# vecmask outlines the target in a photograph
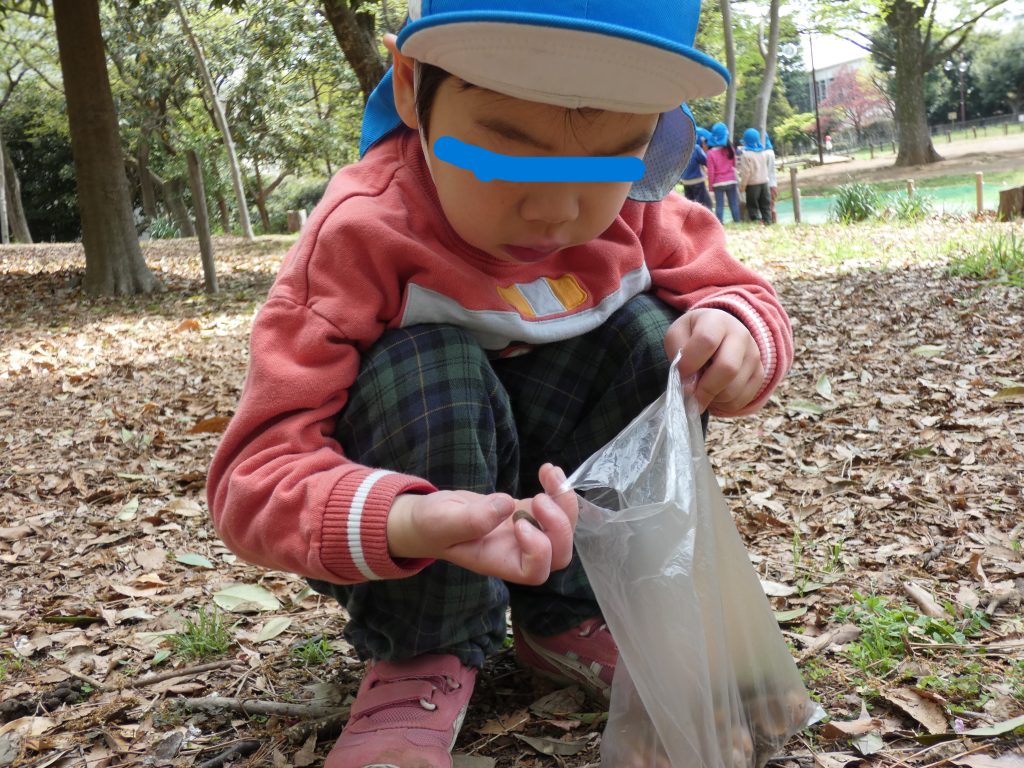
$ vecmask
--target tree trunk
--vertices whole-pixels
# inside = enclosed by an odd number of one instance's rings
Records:
[[[137,156],[139,180],[142,202],[143,213],[147,223],[153,220],[157,215],[156,199],[154,187],[149,172],[148,162],[150,151],[150,131],[147,125],[143,125],[140,135]]]
[[[264,235],[270,233],[270,219],[266,204],[267,194],[263,187],[262,179],[258,163],[253,164],[255,183],[255,192],[254,197],[260,216]]]
[[[895,83],[896,125],[899,147],[895,166],[923,165],[943,159],[933,147],[927,123],[924,78],[930,66],[928,54],[919,25],[924,11],[911,0],[895,0],[884,19],[896,43],[895,48],[896,64]]]
[[[770,100],[774,89],[776,76],[780,25],[780,0],[770,0],[769,9],[769,33],[766,48],[761,50],[765,63],[765,73],[758,94],[755,100],[755,126],[761,134],[763,142],[767,134],[767,118]]]
[[[159,282],[146,266],[137,237],[115,110],[105,61],[98,0],[54,0],[53,9],[67,108],[86,263],[84,290],[92,294],[118,294],[147,293],[159,288]]]
[[[5,164],[4,177],[6,181],[6,193],[8,214],[14,238],[20,243],[29,244],[33,242],[28,225],[22,201],[20,182],[14,165],[1,135],[0,138],[0,151],[3,155]]]
[[[9,244],[8,208],[6,196],[7,192],[6,175],[6,154],[0,157],[0,242],[5,245]],[[2,133],[0,133],[0,154],[3,150]]]
[[[323,0],[324,12],[333,29],[336,38],[349,64],[355,73],[359,81],[365,104],[372,91],[384,76],[387,68],[378,50],[371,25],[361,23],[361,15],[351,8],[348,0]]]
[[[173,0],[185,33],[195,54],[199,69],[210,99],[216,123],[222,135],[227,152],[229,169],[238,203],[239,218],[243,236],[250,240],[255,238],[252,228],[239,165],[228,124],[201,47],[188,22],[181,0]]]
[[[199,243],[204,274],[205,288],[208,293],[218,293],[218,288],[214,260],[212,240],[210,233],[207,204],[200,160],[195,150],[187,150],[187,160],[195,215],[196,229]]]
[[[185,184],[181,177],[176,177],[162,182],[161,187],[165,203],[176,223],[181,237],[193,237],[196,233],[183,198]]]
[[[730,78],[727,90],[726,99],[725,122],[731,137],[733,133],[736,103],[736,67],[735,48],[732,30],[731,11],[730,0],[720,0],[720,7],[723,21],[724,37],[724,44],[726,56],[726,63]]]

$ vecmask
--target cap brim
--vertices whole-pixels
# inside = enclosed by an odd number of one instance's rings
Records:
[[[642,202],[655,202],[661,200],[672,191],[682,175],[694,150],[696,133],[694,121],[688,109],[684,106],[664,113],[660,117],[653,137],[643,159],[645,166],[645,176],[633,183],[628,198]]]
[[[726,88],[728,71],[713,59],[692,48],[649,35],[598,22],[511,12],[463,12],[437,15],[409,23],[399,35],[398,45],[404,55],[439,67],[475,85],[517,98],[571,108],[587,107],[643,114],[670,112],[687,100],[716,95]]]

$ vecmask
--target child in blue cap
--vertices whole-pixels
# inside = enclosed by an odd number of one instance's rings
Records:
[[[222,539],[245,560],[301,575],[347,609],[346,637],[368,665],[347,724],[325,764],[330,768],[451,768],[451,752],[484,659],[504,648],[510,606],[517,658],[535,671],[607,694],[619,654],[571,544],[578,508],[564,478],[662,393],[670,359],[681,348],[680,377],[697,376],[693,396],[710,414],[747,415],[762,406],[792,361],[790,322],[767,281],[728,255],[721,225],[707,209],[671,192],[692,152],[694,127],[681,104],[724,89],[725,69],[692,47],[699,11],[698,1],[410,0],[409,21],[398,37],[385,38],[395,65],[366,104],[361,160],[335,176],[290,253],[253,325],[249,371],[241,399],[211,466],[208,487],[210,509]]]
[[[766,225],[773,224],[771,205],[768,160],[761,142],[761,133],[755,128],[747,128],[742,137],[744,151],[740,157],[738,168],[740,180],[740,191],[746,196],[747,214],[751,221],[759,221]]]
[[[712,209],[712,202],[708,192],[705,179],[707,160],[706,154],[707,142],[710,137],[710,132],[703,128],[697,126],[696,131],[697,141],[689,162],[684,170],[681,180],[686,199],[700,203],[710,210]]]
[[[724,123],[718,122],[711,127],[707,159],[708,182],[714,191],[715,199],[715,214],[720,222],[724,222],[724,204],[727,198],[733,222],[737,224],[740,220],[740,208],[738,186],[738,177],[736,171],[736,154],[730,141],[729,130]]]

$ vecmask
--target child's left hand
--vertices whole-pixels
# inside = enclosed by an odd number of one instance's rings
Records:
[[[693,393],[702,411],[709,408],[722,415],[728,415],[740,412],[756,397],[764,381],[764,372],[757,343],[745,325],[730,313],[716,308],[699,308],[687,312],[672,323],[665,337],[665,348],[670,361],[681,348],[682,353],[678,366],[679,374],[684,381],[694,374],[699,375]]]

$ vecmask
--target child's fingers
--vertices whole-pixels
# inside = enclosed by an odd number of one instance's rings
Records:
[[[518,519],[513,522],[514,534],[520,549],[520,554],[517,573],[510,574],[503,577],[508,580],[528,585],[539,585],[544,583],[550,575],[551,567],[551,543],[547,535],[526,519]]]
[[[531,510],[539,525],[550,542],[551,552],[551,569],[556,570],[566,567],[571,559],[573,547],[573,522],[561,506],[546,494],[539,494],[532,499]]]
[[[571,529],[574,529],[578,518],[579,500],[567,479],[563,470],[549,463],[544,463],[539,472],[539,478],[544,491],[558,506],[565,514],[569,521]]]

